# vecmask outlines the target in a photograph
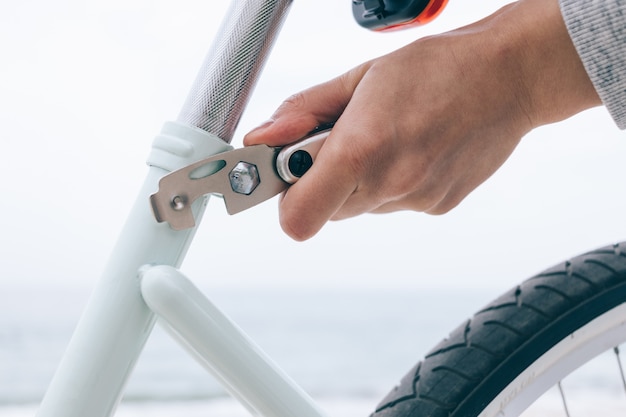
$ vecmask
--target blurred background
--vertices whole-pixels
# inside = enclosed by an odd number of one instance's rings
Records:
[[[212,200],[182,269],[309,390],[326,399],[338,396],[364,399],[367,411],[428,349],[481,306],[524,279],[568,257],[624,239],[623,216],[626,206],[622,171],[626,140],[602,107],[581,114],[565,122],[538,129],[527,136],[507,163],[451,213],[437,217],[416,213],[369,215],[327,225],[315,238],[303,243],[293,242],[282,233],[278,224],[276,199],[230,218],[219,199]],[[0,406],[14,407],[13,413],[28,413],[40,398],[94,284],[104,266],[146,172],[145,162],[152,140],[166,120],[175,120],[229,2],[111,0],[104,2],[27,0],[0,4],[0,128],[4,148],[0,154],[0,228]],[[473,2],[452,0],[439,18],[425,27],[384,34],[367,32],[352,20],[350,1],[295,1],[232,144],[240,147],[242,135],[268,118],[281,101],[295,92],[335,76],[364,61],[398,48],[418,38],[446,31],[482,18],[509,2],[500,0]],[[223,396],[201,371],[158,329],[129,386],[129,401],[190,401]]]

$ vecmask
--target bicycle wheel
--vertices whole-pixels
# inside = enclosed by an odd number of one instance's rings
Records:
[[[626,242],[596,250],[560,264],[524,282],[495,300],[456,329],[407,374],[376,408],[373,417],[467,417],[516,416],[550,388],[571,372],[605,351],[618,345],[626,339]]]

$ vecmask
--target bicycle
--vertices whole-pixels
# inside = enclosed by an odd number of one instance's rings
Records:
[[[188,328],[197,319],[196,315],[181,317],[169,303],[187,300],[191,293],[203,311],[212,310],[201,295],[195,292],[185,279],[172,268],[180,263],[193,233],[175,234],[163,225],[155,227],[151,213],[146,211],[145,196],[153,190],[155,181],[174,165],[183,166],[190,161],[178,155],[164,157],[160,152],[181,153],[177,147],[180,137],[196,146],[206,147],[198,153],[206,155],[227,149],[222,139],[232,136],[236,119],[226,123],[219,121],[209,131],[216,131],[217,140],[202,132],[175,124],[167,125],[151,158],[153,168],[124,235],[132,242],[136,236],[146,233],[150,237],[117,248],[114,258],[120,259],[104,275],[111,277],[103,280],[89,307],[56,380],[42,406],[41,416],[62,414],[58,410],[65,410],[62,415],[84,415],[88,409],[91,416],[94,410],[99,408],[104,415],[109,415],[117,403],[125,380],[149,333],[155,318],[138,297],[143,296],[151,307],[167,320],[182,320],[172,325],[177,333],[187,328],[187,335],[180,335],[188,344],[200,324]],[[623,267],[621,246],[603,249],[585,258],[579,258],[535,280],[542,281],[541,290],[546,288],[545,281],[556,280],[551,293],[564,292],[568,278],[574,276],[582,281],[597,282],[593,290],[581,289],[569,298],[580,300],[573,306],[562,306],[550,299],[538,303],[560,309],[570,317],[582,312],[584,317],[565,324],[555,320],[554,326],[559,328],[561,339],[576,330],[586,331],[583,327],[591,318],[607,318],[611,329],[621,337],[623,330],[621,304],[621,283]],[[442,357],[452,358],[454,351],[472,352],[479,343],[475,340],[468,346],[464,338],[473,331],[466,325],[430,355],[421,367],[420,372]],[[526,313],[526,287],[532,284],[523,284],[522,292],[517,289],[503,300],[502,309],[494,305],[478,315],[476,320],[481,321],[483,316],[490,315],[490,320],[509,321],[498,318],[507,308],[523,315],[537,314],[537,307]],[[280,399],[291,398],[295,403],[282,410],[283,415],[306,412],[315,416],[323,414],[300,392],[281,378],[277,378],[277,384],[283,392]],[[258,384],[249,392],[239,393],[250,404],[250,408],[268,415],[280,415],[281,404],[267,403],[269,395]],[[386,399],[378,409],[378,413],[390,415],[408,403],[404,384]],[[484,406],[485,398],[491,395],[483,392],[500,392],[504,388],[489,386],[476,393],[478,400],[463,399],[455,412],[476,411]],[[606,267],[600,266],[600,260],[605,265],[611,265],[612,272],[606,277],[593,271],[592,277],[581,279],[578,269],[585,269],[592,265],[599,271],[607,271]],[[86,365],[93,362],[106,364],[106,378],[95,381],[93,369]],[[121,282],[119,276],[135,276],[140,269],[144,287],[140,295],[136,281]],[[593,317],[588,316],[588,291],[597,291],[597,297],[593,299],[594,310]],[[265,379],[280,375],[273,368],[264,367],[257,372]],[[220,340],[198,340],[193,350],[199,350]],[[508,356],[507,362],[517,362],[518,355],[526,356],[517,349]],[[560,340],[550,330],[545,330],[549,336],[548,346]],[[518,370],[529,369],[534,357],[527,358]],[[609,337],[609,333],[601,333],[590,339],[590,343]],[[516,329],[518,333],[526,332],[540,334],[535,327]],[[123,332],[122,338],[127,346],[117,346],[111,342],[119,339],[121,328]],[[547,346],[534,347],[530,350],[539,351],[535,356],[542,357]],[[491,381],[507,382],[497,373],[492,373]],[[492,371],[480,369],[470,378],[476,378]],[[608,291],[599,284],[606,278],[613,291]],[[121,310],[111,312],[109,306],[114,300]],[[537,288],[528,291],[529,296],[537,295],[542,291]],[[439,402],[444,402],[451,393],[446,389]],[[108,325],[98,325],[106,314]],[[93,334],[93,328],[105,330],[100,334]],[[412,407],[422,406],[418,397]],[[195,207],[199,216],[203,202]],[[184,298],[171,300],[177,292]],[[456,350],[456,337],[463,341]],[[143,268],[143,265],[156,264],[161,266]],[[479,323],[479,328],[488,328],[488,324]],[[432,407],[432,401],[427,401],[425,407]],[[229,355],[228,347],[220,354]],[[129,252],[142,259],[132,259]],[[213,311],[212,316],[221,317],[218,312]],[[81,351],[89,351],[88,359]],[[412,382],[413,374],[404,383]],[[437,379],[437,372],[432,372],[431,376]],[[450,411],[440,407],[441,413]],[[602,329],[594,323],[593,329]],[[428,379],[422,374],[420,381]],[[231,102],[228,107],[238,107]],[[171,288],[178,280],[179,286]],[[618,341],[611,339],[611,346]],[[228,361],[222,358],[217,363]],[[272,20],[271,28],[277,23]],[[559,352],[557,360],[562,360]],[[560,346],[556,349],[569,349]]]

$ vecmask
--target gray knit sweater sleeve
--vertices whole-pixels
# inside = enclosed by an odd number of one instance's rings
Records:
[[[626,129],[626,0],[559,0],[562,12],[567,28],[589,76],[598,94],[619,128]]]

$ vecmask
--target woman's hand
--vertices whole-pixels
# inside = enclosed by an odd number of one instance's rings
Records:
[[[334,128],[309,172],[286,192],[280,203],[280,220],[284,231],[295,240],[305,240],[316,234],[327,221],[347,218],[367,212],[379,213],[400,210],[413,210],[440,215],[452,209],[499,168],[512,152],[523,136],[534,127],[563,119],[600,102],[583,68],[562,20],[557,0],[520,0],[481,21],[449,33],[422,39],[392,53],[366,63],[330,81],[294,95],[283,103],[268,122],[249,133],[244,140],[245,145],[264,143],[275,146],[287,144],[300,138],[318,125],[336,121]]]

